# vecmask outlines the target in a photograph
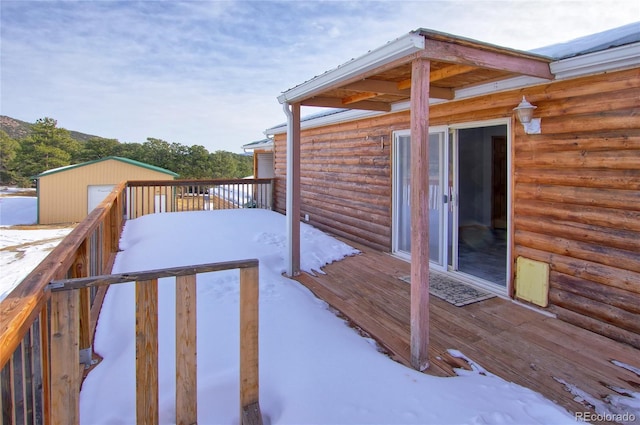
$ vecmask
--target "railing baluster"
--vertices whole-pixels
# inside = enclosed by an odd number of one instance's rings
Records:
[[[79,315],[78,307],[79,297],[78,290],[61,291],[51,294],[51,355],[50,359],[51,375],[51,407],[53,424],[70,425],[79,423],[79,349],[78,345]]]
[[[44,423],[43,410],[43,381],[41,331],[40,321],[37,317],[32,326],[31,340],[32,352],[32,369],[33,373],[32,388],[32,393],[34,410],[33,415],[34,423],[39,424]]]
[[[33,396],[33,377],[32,362],[33,360],[32,353],[33,355],[31,335],[31,329],[29,329],[25,335],[22,345],[23,347],[23,361],[22,365],[24,400],[24,404],[25,424],[33,425],[34,421],[33,416],[34,412],[33,405],[34,401]]]
[[[50,349],[51,343],[50,318],[50,300],[44,304],[44,305],[40,314],[40,334],[41,356],[42,382],[42,390],[43,398],[42,403],[43,423],[47,424],[52,423],[51,416],[51,379],[50,375],[51,365]]]
[[[11,360],[5,365],[0,372],[0,387],[1,391],[0,398],[0,405],[3,424],[10,424],[14,423],[13,412],[13,393]]]
[[[12,391],[14,398],[13,402],[15,423],[18,424],[23,424],[25,420],[24,411],[24,385],[23,381],[24,375],[23,366],[23,353],[24,345],[22,341],[18,347],[18,348],[14,353],[11,361],[13,372]]]
[[[258,327],[259,317],[258,301],[259,297],[259,285],[258,266],[240,269],[240,385],[241,425],[262,424],[261,411],[259,405],[259,362],[258,339],[259,331]]]
[[[176,280],[176,421],[178,425],[188,425],[197,423],[197,331],[196,322],[197,314],[196,307],[197,303],[196,296],[196,275],[178,276]]]
[[[158,424],[159,420],[158,366],[158,296],[157,279],[137,281],[135,285],[136,317],[136,416],[138,424]]]

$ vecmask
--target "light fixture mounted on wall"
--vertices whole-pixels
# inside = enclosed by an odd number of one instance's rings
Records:
[[[513,109],[516,113],[518,119],[523,126],[526,134],[541,134],[541,118],[533,118],[533,112],[537,107],[528,102],[523,95],[522,100],[518,106]]]

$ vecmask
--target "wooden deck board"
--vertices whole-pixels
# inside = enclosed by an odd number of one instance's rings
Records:
[[[606,386],[615,386],[637,391],[640,386],[640,378],[633,373],[610,363],[614,359],[639,368],[640,350],[596,334],[498,297],[462,307],[456,307],[436,297],[430,296],[430,369],[426,372],[438,376],[455,376],[453,368],[467,366],[465,362],[450,355],[448,349],[457,349],[491,373],[540,393],[572,412],[585,411],[586,407],[575,400],[573,395],[554,378],[562,379],[599,399],[613,392]],[[303,274],[296,279],[338,310],[354,324],[379,342],[392,358],[409,366],[410,352],[410,316],[409,307],[410,285],[398,278],[410,274],[410,264],[387,254],[347,241],[362,253],[327,266],[322,270],[327,274],[314,276]]]

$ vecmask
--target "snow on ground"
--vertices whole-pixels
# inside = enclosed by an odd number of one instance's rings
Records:
[[[22,193],[23,189],[3,188],[0,193],[0,301],[29,274],[72,229],[71,227],[29,227],[37,222],[37,199],[33,196],[15,196],[16,193]],[[19,228],[9,227],[16,225],[26,225]]]
[[[284,277],[286,244],[284,216],[264,209],[209,211],[149,215],[127,222],[114,268],[114,274],[176,266],[255,258],[260,260],[260,403],[266,424],[546,424],[575,423],[573,416],[539,394],[482,371],[481,365],[452,378],[439,378],[416,372],[391,360],[379,352],[373,342],[361,336],[330,311],[327,305],[298,283]],[[198,275],[198,424],[237,424],[239,420],[239,274],[237,270]],[[107,294],[97,328],[94,349],[105,358],[88,376],[81,390],[81,424],[135,424],[135,322],[134,289],[131,283],[111,286]],[[175,413],[175,292],[173,278],[159,281],[159,353],[160,418],[162,423],[173,423]],[[302,268],[307,271],[320,271],[321,267],[355,252],[352,248],[301,222]]]

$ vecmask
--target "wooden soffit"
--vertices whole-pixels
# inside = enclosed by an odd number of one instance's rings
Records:
[[[424,48],[394,61],[352,76],[338,83],[331,84],[310,96],[300,101],[300,105],[381,111],[391,111],[392,104],[409,100],[411,88],[411,61],[421,58],[430,60],[429,90],[431,98],[450,100],[454,99],[456,90],[519,76],[531,76],[550,80],[554,78],[549,67],[551,59],[518,51],[427,30],[416,31],[425,38]]]

